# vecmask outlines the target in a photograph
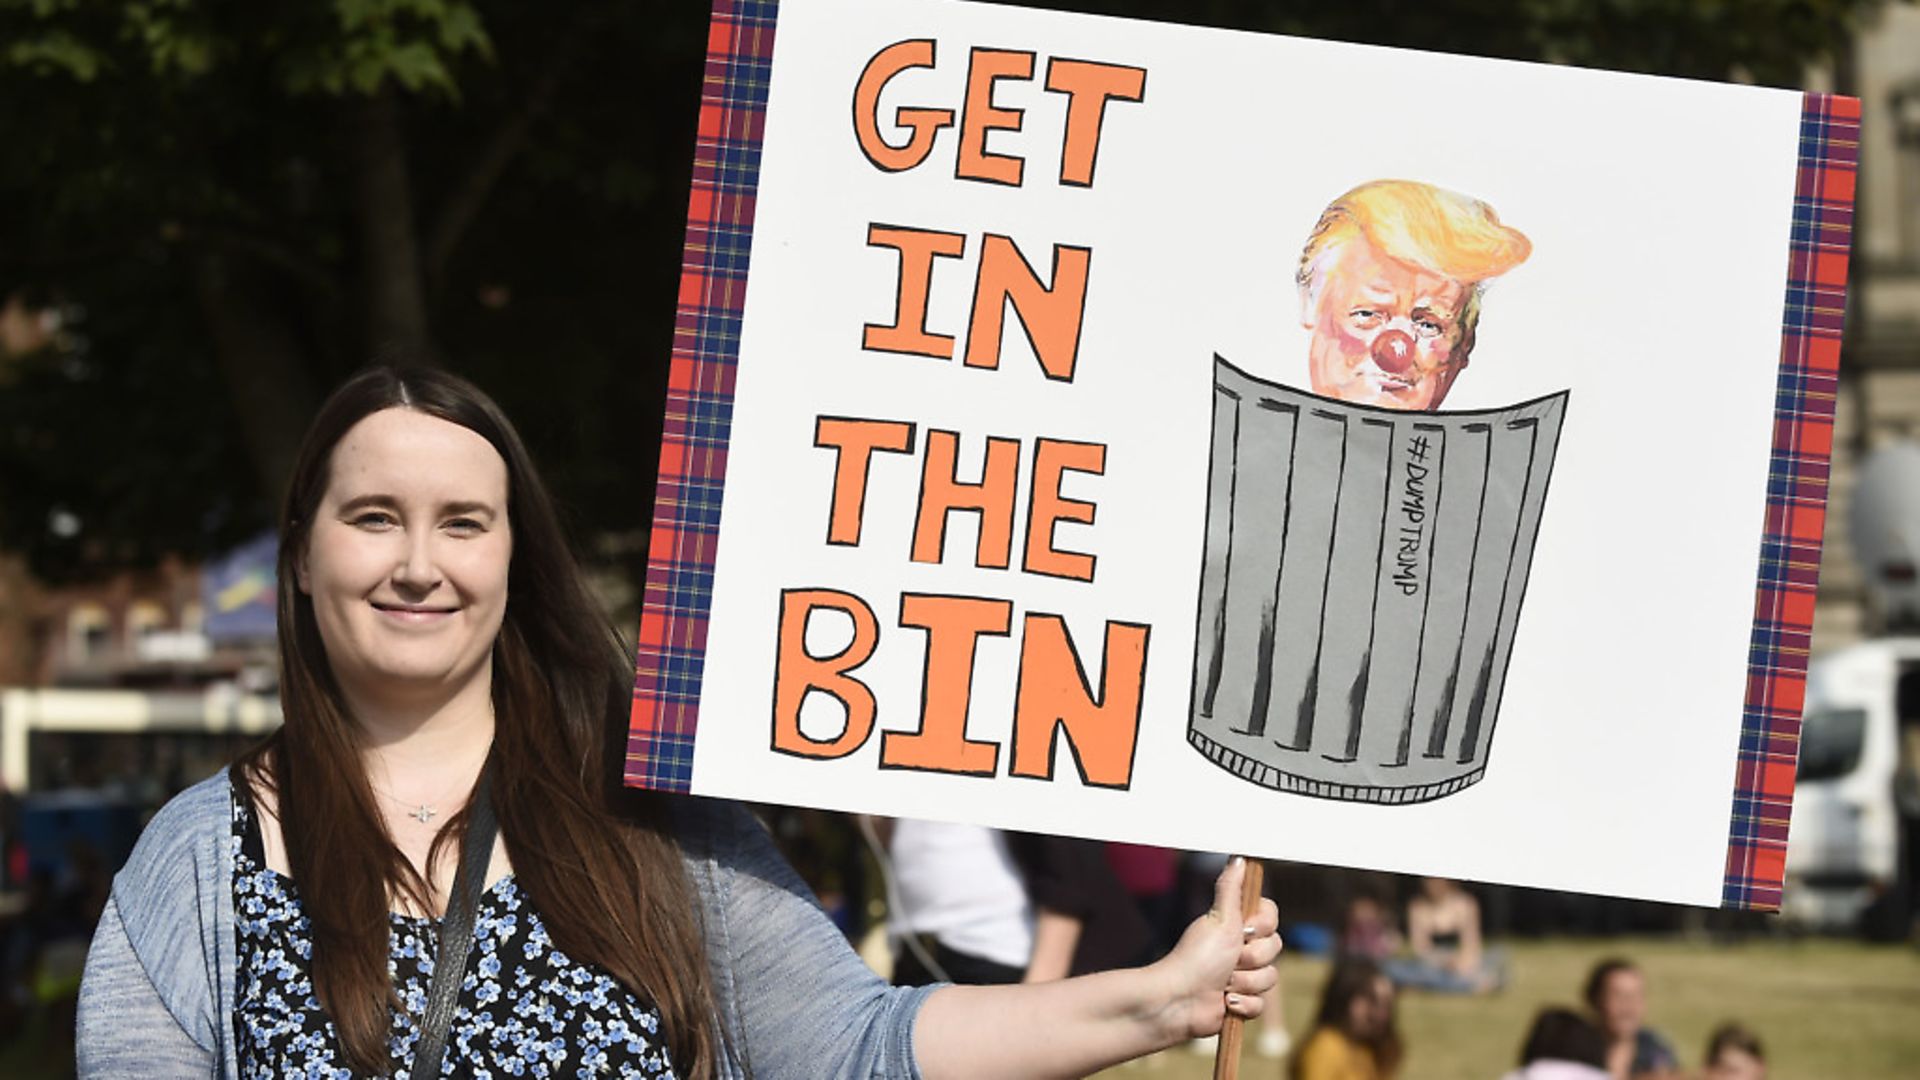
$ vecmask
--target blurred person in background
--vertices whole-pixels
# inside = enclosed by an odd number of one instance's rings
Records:
[[[1386,1080],[1396,1075],[1405,1051],[1395,1022],[1395,988],[1380,966],[1364,959],[1348,958],[1337,963],[1328,978],[1312,1030],[1291,1061],[1290,1080]]]
[[[472,384],[437,369],[377,369],[351,378],[322,406],[297,455],[282,514],[277,599],[284,725],[234,765],[180,794],[154,817],[114,884],[87,960],[77,1019],[81,1077],[347,1075],[553,1071],[702,1080],[743,1076],[1005,1076],[1085,1074],[1220,1029],[1227,1016],[1258,1017],[1279,948],[1273,905],[1241,917],[1242,864],[1228,866],[1211,909],[1153,966],[1030,987],[888,988],[864,966],[743,807],[621,789],[614,766],[631,700],[632,661],[586,584],[527,449],[498,407]],[[434,1020],[444,1021],[446,1056],[418,1054]],[[461,912],[472,920],[456,951],[436,945]],[[434,971],[468,976],[436,986]]]
[[[1165,949],[1176,941],[1185,921],[1179,878],[1180,851],[1156,846],[1116,842],[1104,844],[1105,859],[1117,880],[1132,898],[1149,928],[1156,949]]]
[[[942,981],[978,985],[1019,983],[1026,974],[1034,946],[1034,914],[1024,881],[1001,831],[968,824],[899,819],[879,824],[884,834],[894,892],[889,896],[888,929],[894,944],[893,985],[920,986]]]
[[[1507,1074],[1502,1080],[1609,1080],[1606,1065],[1608,1042],[1606,1035],[1579,1013],[1563,1007],[1549,1007],[1539,1010],[1529,1030],[1520,1053],[1520,1068]]]
[[[1337,946],[1337,954],[1383,963],[1400,948],[1401,938],[1385,905],[1370,892],[1352,896],[1346,905]]]
[[[1146,920],[1105,859],[1103,846],[1097,842],[1039,834],[1011,833],[964,824],[901,819],[890,824],[887,845],[895,886],[890,902],[890,931],[896,942],[893,983],[904,987],[945,981],[981,985],[1045,982],[1140,964],[1158,953]]]
[[[1475,898],[1456,882],[1450,879],[1430,877],[1421,880],[1420,891],[1409,901],[1407,915],[1409,956],[1387,960],[1385,968],[1398,986],[1448,993],[1482,994],[1497,989],[1504,983],[1503,961],[1483,947],[1481,911]]]
[[[1015,832],[1006,834],[1010,852],[1021,869],[1034,910],[1034,946],[1024,982],[1042,982],[1138,965],[1155,954],[1155,942],[1149,925],[1112,870],[1099,841]]]
[[[1633,963],[1623,958],[1610,958],[1600,961],[1591,971],[1584,989],[1584,998],[1609,1042],[1607,1070],[1615,1080],[1637,1080],[1641,1078],[1670,1078],[1678,1075],[1679,1062],[1670,1042],[1645,1024],[1646,996],[1644,976]]]
[[[1705,1057],[1704,1080],[1766,1080],[1768,1073],[1762,1042],[1752,1031],[1737,1022],[1726,1022],[1717,1027],[1710,1036]]]

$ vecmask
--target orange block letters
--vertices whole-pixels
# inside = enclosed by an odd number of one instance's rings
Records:
[[[932,68],[935,64],[935,43],[926,38],[898,42],[883,49],[868,62],[855,87],[853,113],[856,137],[862,150],[873,164],[884,171],[895,172],[910,169],[924,161],[932,149],[937,131],[953,124],[954,112],[950,109],[903,107],[896,110],[895,124],[912,129],[906,145],[897,147],[887,143],[878,131],[879,98],[887,83],[903,71],[914,68]]]
[[[1144,99],[1146,71],[1142,68],[1056,57],[1048,62],[1046,90],[1069,95],[1061,162],[1060,181],[1063,185],[1090,187],[1093,182],[1096,156],[1107,103],[1111,100],[1138,102]]]
[[[861,346],[868,350],[910,354],[950,360],[955,352],[953,336],[928,333],[925,324],[934,258],[958,258],[963,254],[965,241],[962,234],[871,224],[868,231],[868,246],[894,248],[899,252],[900,270],[893,325],[865,324]]]
[[[816,419],[815,447],[835,449],[836,455],[836,472],[830,507],[827,543],[831,545],[857,546],[861,537],[870,460],[873,452],[911,453],[914,443],[915,425],[908,422],[856,419],[821,416]]]
[[[901,596],[900,625],[927,631],[919,732],[912,733],[889,731],[882,734],[880,767],[914,769],[991,777],[997,768],[999,744],[968,739],[966,729],[976,648],[981,635],[1006,636],[1011,626],[1011,601],[958,596],[908,594]]]
[[[1094,577],[1095,555],[1059,550],[1054,545],[1054,527],[1060,520],[1092,525],[1095,518],[1095,503],[1063,497],[1059,492],[1063,472],[1072,471],[1103,475],[1106,447],[1100,444],[1041,438],[1037,440],[1032,470],[1028,524],[1022,568],[1027,572],[1091,582]]]
[[[1052,780],[1056,734],[1063,731],[1085,784],[1125,789],[1130,783],[1140,713],[1149,631],[1146,625],[1107,622],[1100,695],[1096,698],[1060,615],[1033,612],[1025,615],[1013,736],[1012,775]]]
[[[987,132],[997,130],[1019,132],[1025,110],[993,106],[993,84],[1002,79],[1032,79],[1035,58],[1034,53],[975,47],[972,51],[962,118],[956,177],[1017,187],[1021,185],[1024,161],[1021,157],[987,152],[985,145]]]
[[[988,232],[983,239],[964,364],[970,367],[996,369],[999,364],[1005,306],[1011,301],[1046,376],[1057,381],[1072,381],[1084,314],[1091,253],[1090,248],[1059,244],[1053,245],[1052,285],[1044,285],[1010,238]]]
[[[791,589],[782,591],[776,660],[772,747],[777,752],[812,758],[838,758],[856,751],[872,733],[877,707],[871,688],[847,674],[870,658],[878,642],[878,623],[870,607],[856,595],[830,589]],[[814,611],[822,609],[842,611],[853,620],[854,632],[851,642],[837,654],[816,658],[806,650],[805,635]],[[843,732],[834,739],[814,740],[800,730],[800,710],[806,697],[817,690],[838,700],[847,711]]]
[[[943,560],[947,518],[956,510],[980,514],[975,563],[980,568],[1006,569],[1010,564],[1011,539],[1020,450],[1019,440],[999,437],[988,437],[981,482],[962,482],[956,478],[958,432],[936,429],[928,433],[910,560],[936,564]]]

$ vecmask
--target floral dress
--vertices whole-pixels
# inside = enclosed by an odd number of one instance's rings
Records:
[[[485,891],[475,912],[474,941],[449,1033],[440,1076],[670,1078],[674,1075],[658,1013],[598,967],[573,960],[555,947],[531,904],[509,875]],[[320,1006],[311,981],[311,929],[292,881],[267,867],[259,826],[245,797],[237,792],[233,804],[234,894],[238,948],[237,1042],[241,1077],[351,1080],[333,1023]],[[389,974],[404,1009],[394,1011],[389,1038],[390,1074],[398,1080],[410,1080],[409,1069],[437,953],[438,919],[390,914]]]

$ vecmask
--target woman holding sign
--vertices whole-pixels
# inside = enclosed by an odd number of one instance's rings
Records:
[[[1220,876],[1213,912],[1191,924],[1172,953],[1147,967],[1034,986],[890,989],[860,963],[750,817],[737,806],[618,790],[610,759],[631,687],[631,666],[584,584],[529,455],[498,407],[468,383],[440,372],[378,369],[351,379],[320,409],[294,467],[281,520],[278,602],[284,727],[229,769],[176,797],[152,822],[116,883],[87,964],[78,1029],[80,1074],[87,1077],[544,1074],[679,1077],[1076,1075],[1219,1030],[1228,1016],[1256,1016],[1279,948],[1273,904],[1241,920],[1239,862]]]

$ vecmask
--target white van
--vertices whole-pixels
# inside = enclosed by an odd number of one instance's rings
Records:
[[[1863,928],[1876,936],[1903,937],[1909,930],[1913,868],[1909,849],[1920,819],[1920,687],[1920,636],[1876,639],[1821,655],[1808,666],[1808,689],[1787,856],[1783,913],[1790,919],[1822,929]]]

